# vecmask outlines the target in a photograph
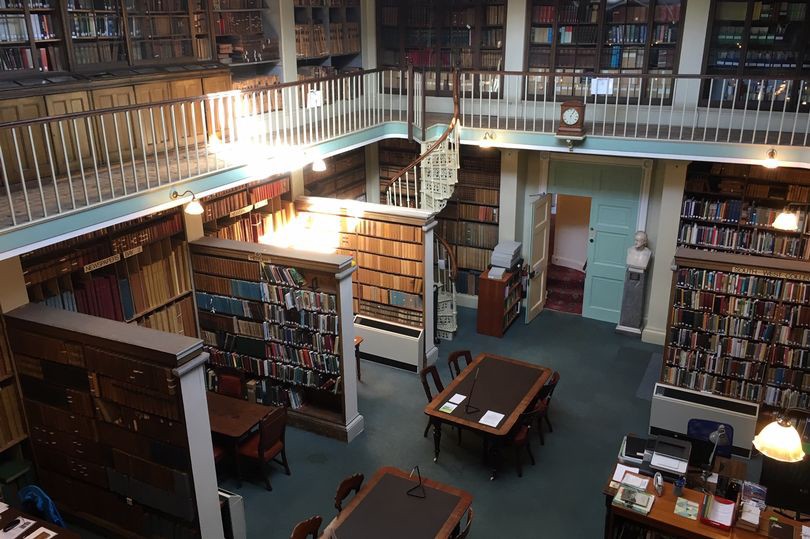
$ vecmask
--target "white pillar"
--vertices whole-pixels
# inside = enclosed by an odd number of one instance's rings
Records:
[[[357,368],[354,343],[355,330],[353,322],[352,275],[356,270],[355,265],[340,273],[334,275],[338,281],[339,315],[342,340],[340,344],[343,364],[343,393],[345,416],[345,427],[347,442],[350,442],[364,430],[364,418],[359,413],[358,407]]]
[[[685,13],[681,13],[684,18],[683,33],[681,40],[681,49],[677,74],[701,74],[703,65],[704,51],[709,25],[709,19],[711,11],[711,0],[689,0]],[[699,96],[700,84],[699,79],[687,80],[682,79],[677,82],[673,105],[676,109],[685,102],[689,111],[689,105],[694,106]]]
[[[518,198],[519,151],[514,149],[503,149],[501,153],[501,170],[499,200],[498,233],[499,241],[506,240],[516,240],[518,205],[523,203]]]
[[[504,46],[504,65],[503,70],[508,71],[516,71],[521,72],[524,70],[525,62],[527,30],[526,20],[527,14],[527,0],[510,0],[507,4],[505,41]]]
[[[660,164],[665,167],[658,220],[658,226],[653,263],[649,286],[649,299],[647,307],[647,319],[642,335],[642,341],[664,345],[666,337],[666,326],[669,309],[672,278],[671,264],[674,258],[677,242],[681,206],[686,177],[687,163],[682,161],[667,161]]]
[[[376,3],[375,0],[361,0],[361,44],[362,66],[365,69],[375,69],[377,65]]]
[[[434,220],[423,226],[424,248],[424,258],[423,262],[424,272],[424,322],[425,329],[424,334],[424,339],[425,353],[424,362],[417,366],[419,370],[426,366],[434,363],[438,358],[438,349],[435,343],[435,327],[434,304],[434,296],[433,289],[435,281],[434,276],[434,229],[437,225],[437,221]]]

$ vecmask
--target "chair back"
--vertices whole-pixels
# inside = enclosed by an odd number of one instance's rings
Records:
[[[432,401],[433,395],[427,377],[429,373],[432,378],[436,390],[436,394],[441,393],[444,389],[439,373],[435,365],[430,365],[425,367],[421,370],[419,375],[427,398],[428,402]]]
[[[542,387],[539,393],[538,398],[539,401],[543,401],[547,400],[550,402],[551,398],[560,378],[560,375],[558,371],[555,371],[549,379],[547,383]]]
[[[467,511],[467,517],[465,525],[458,535],[454,539],[465,539],[468,537],[473,519],[473,510],[471,505]]]
[[[243,377],[237,374],[227,373],[220,373],[218,376],[217,392],[224,395],[236,398],[244,398],[244,390]]]
[[[294,528],[290,537],[290,539],[305,539],[311,536],[314,539],[318,539],[319,535],[319,531],[322,521],[322,517],[318,516],[314,516],[309,519],[299,522]]]
[[[693,418],[688,420],[687,427],[687,436],[691,438],[705,442],[704,450],[709,451],[713,448],[714,444],[710,439],[710,435],[722,425],[725,427],[725,431],[728,441],[728,445],[718,445],[716,452],[716,456],[730,458],[733,443],[734,431],[733,426],[711,420]],[[696,453],[699,448],[695,448]]]
[[[265,453],[269,449],[279,441],[284,443],[287,415],[287,409],[284,407],[278,407],[265,416],[261,421],[259,426],[260,432],[258,455],[260,459]]]
[[[459,375],[462,369],[459,362],[459,358],[464,358],[466,365],[464,366],[469,366],[472,362],[472,355],[470,350],[458,350],[449,354],[447,361],[451,375],[454,378]]]
[[[353,490],[356,495],[360,491],[364,478],[364,474],[358,473],[344,479],[338,486],[335,497],[335,507],[338,512],[342,511],[342,503],[349,495]]]

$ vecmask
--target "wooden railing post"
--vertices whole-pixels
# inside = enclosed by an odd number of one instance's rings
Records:
[[[422,70],[421,85],[421,118],[422,140],[424,140],[427,138],[426,133],[426,74],[424,69]]]
[[[408,140],[409,142],[413,142],[413,132],[414,110],[414,75],[413,64],[409,62],[407,69],[407,118]]]

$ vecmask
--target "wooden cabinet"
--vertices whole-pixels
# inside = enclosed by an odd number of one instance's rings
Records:
[[[522,295],[521,264],[513,271],[506,271],[500,278],[489,277],[493,269],[488,270],[480,276],[477,316],[477,333],[501,338],[509,327],[517,318],[520,312]]]
[[[176,112],[179,125],[184,127],[184,132],[191,134],[196,129],[197,138],[202,142],[204,130],[201,120],[201,113],[199,105],[185,105],[181,107],[178,107]],[[171,98],[176,99],[196,97],[203,95],[203,82],[199,79],[184,79],[170,82],[170,89]]]
[[[203,90],[204,94],[207,94],[231,90],[231,76],[228,74],[204,78],[202,81]]]
[[[130,145],[130,138],[132,142],[132,147],[136,150],[143,146],[138,135],[138,122],[132,118],[127,118],[127,114],[123,112],[102,115],[95,123],[96,136],[99,146],[100,161],[106,162],[107,155],[111,161],[117,160],[122,149],[127,149]],[[135,104],[135,97],[132,87],[128,86],[99,89],[91,91],[91,96],[94,109],[104,109],[130,106]]]
[[[65,120],[51,124],[50,131],[53,146],[56,151],[54,156],[57,171],[63,173],[69,170],[78,170],[83,162],[91,160],[92,156],[89,143],[90,137],[90,129],[85,118],[73,120]],[[65,115],[92,110],[87,91],[76,91],[45,96],[46,111],[49,116]]]
[[[3,130],[0,134],[0,146],[4,160],[7,177],[10,184],[19,183],[21,176],[27,179],[35,178],[36,174],[35,160],[41,169],[46,166],[47,158],[44,150],[39,152],[35,155],[30,151],[26,151],[26,148],[44,148],[44,132],[40,129],[31,129],[35,144],[23,143],[22,136],[27,138],[30,134],[15,130],[13,134],[10,130]],[[0,122],[6,122],[30,119],[47,116],[44,97],[22,97],[24,98],[0,100]],[[18,160],[16,147],[20,147],[20,154]],[[18,140],[15,148],[15,136]]]
[[[156,108],[141,114],[140,120],[143,125],[143,138],[147,147],[147,152],[163,148],[163,139],[170,143],[173,139],[171,132],[171,118],[161,109]],[[169,83],[163,82],[155,82],[153,83],[139,84],[134,86],[134,93],[137,104],[142,105],[171,100]],[[157,148],[153,147],[157,143]]]

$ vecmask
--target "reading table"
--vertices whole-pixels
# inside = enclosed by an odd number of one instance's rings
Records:
[[[522,413],[526,411],[552,373],[551,369],[522,361],[486,353],[481,353],[454,380],[425,407],[424,412],[430,417],[434,427],[434,461],[438,460],[440,451],[441,425],[445,423],[482,434],[485,440],[485,458],[487,444],[494,452],[497,448],[497,442],[509,434]],[[495,476],[496,467],[495,456],[491,455],[491,479]],[[455,407],[447,406],[457,400]],[[455,395],[464,396],[460,401]]]
[[[14,508],[10,507],[0,514],[0,530],[11,523],[15,518],[21,518],[29,520],[36,522],[16,537],[27,539],[46,539],[53,537],[56,539],[80,539],[79,534],[44,521],[24,513]],[[11,537],[15,535],[16,530],[12,529],[5,536]],[[1,531],[0,536],[4,536]],[[0,504],[1,509],[3,504]]]
[[[393,467],[382,467],[340,513],[324,532],[321,539],[359,539],[383,537],[387,539],[422,539],[447,538],[460,523],[472,500],[472,495],[466,491],[422,477],[422,488],[418,488],[419,480],[416,475],[410,478],[408,473]]]

